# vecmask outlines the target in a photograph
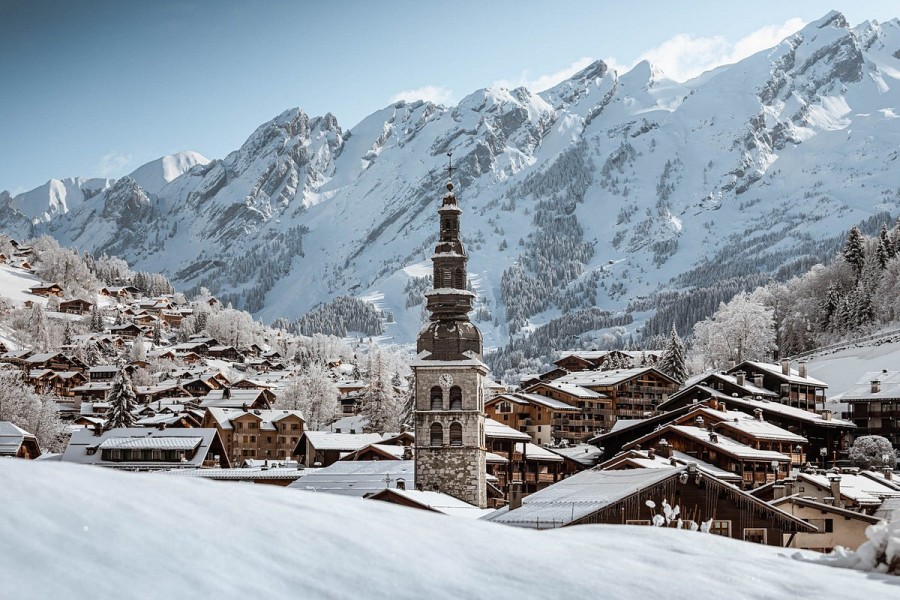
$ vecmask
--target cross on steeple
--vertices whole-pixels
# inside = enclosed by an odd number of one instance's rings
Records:
[[[453,169],[452,164],[452,151],[448,152],[447,151],[448,161],[448,179],[452,179],[452,173]]]

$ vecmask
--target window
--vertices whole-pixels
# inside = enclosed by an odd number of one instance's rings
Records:
[[[649,520],[626,520],[625,523],[627,525],[634,525],[647,526],[651,525],[651,521]]]
[[[500,403],[498,409],[500,413],[508,413],[512,412],[511,403],[505,401]]]
[[[442,426],[438,423],[433,423],[430,428],[430,446],[443,446],[443,430]]]
[[[299,425],[298,423],[295,423],[291,424],[291,430],[294,431],[295,431],[299,429]]]
[[[454,287],[457,289],[465,289],[465,284],[463,270],[457,267],[454,272]]]
[[[834,520],[832,519],[825,519],[824,526],[824,531],[827,533],[833,533],[834,531]]]
[[[460,386],[452,386],[449,391],[450,406],[450,410],[463,410],[462,397],[462,392]]]
[[[266,442],[269,444],[271,444],[273,439],[272,436],[266,436]]]
[[[726,537],[731,537],[731,520],[713,520],[709,531],[711,534],[720,535]]]
[[[762,544],[767,544],[767,530],[763,528],[743,528],[743,538],[745,541]]]
[[[450,446],[463,446],[463,440],[462,427],[460,423],[455,422],[450,425]]]
[[[434,411],[435,410],[442,410],[443,406],[443,393],[442,389],[438,386],[431,387],[430,396],[430,409]]]

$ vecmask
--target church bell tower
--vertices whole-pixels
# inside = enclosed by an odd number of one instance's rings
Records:
[[[452,182],[448,182],[447,191],[438,210],[440,225],[439,239],[433,257],[433,289],[426,292],[427,310],[431,313],[429,322],[420,332],[417,342],[418,357],[413,366],[415,377],[415,482],[417,490],[440,491],[482,508],[487,505],[484,420],[484,379],[489,371],[482,361],[482,333],[469,320],[474,294],[467,289],[467,255],[460,239],[460,216],[462,212],[454,195]]]

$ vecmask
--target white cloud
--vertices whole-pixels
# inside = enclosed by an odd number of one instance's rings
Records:
[[[416,89],[406,90],[399,92],[391,97],[390,102],[396,102],[401,100],[408,101],[424,100],[432,102],[436,104],[452,104],[454,96],[451,89],[441,86],[427,85]]]
[[[126,167],[132,163],[132,155],[116,151],[112,151],[102,156],[96,168],[98,176],[105,177],[120,177],[124,172]]]
[[[771,25],[763,27],[732,43],[722,36],[697,37],[687,34],[679,34],[667,40],[660,45],[643,53],[635,64],[641,60],[647,60],[659,68],[670,78],[683,82],[718,66],[734,63],[760,51],[773,47],[787,37],[803,27],[805,23],[801,18],[792,18],[779,25]],[[607,59],[620,67],[616,69],[621,73],[629,69],[611,59]]]
[[[530,72],[526,70],[521,73],[518,78],[514,80],[503,79],[492,82],[492,87],[501,87],[511,89],[518,87],[523,86],[535,93],[544,91],[573,76],[574,74],[590,65],[595,60],[589,57],[581,57],[566,67],[553,73],[535,76],[532,76]]]

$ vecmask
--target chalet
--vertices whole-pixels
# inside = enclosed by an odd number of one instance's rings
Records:
[[[392,488],[388,488],[367,497],[367,499],[381,501],[417,509],[444,514],[457,517],[477,519],[493,512],[488,509],[481,509],[447,494],[439,492],[408,489],[404,486]]]
[[[230,462],[217,431],[210,428],[170,429],[118,428],[105,431],[84,429],[74,431],[61,461],[137,471],[148,471],[205,467],[230,467]]]
[[[839,546],[846,548],[857,548],[867,540],[866,528],[881,521],[877,517],[837,507],[833,503],[823,502],[793,494],[773,500],[770,504],[816,527],[818,532],[800,532],[784,540],[783,547],[804,549],[827,553]]]
[[[174,360],[180,361],[189,364],[195,364],[199,363],[204,359],[201,355],[191,351],[187,351],[185,352],[175,352],[174,356]]]
[[[856,435],[879,435],[888,439],[894,447],[900,447],[900,371],[886,369],[879,372],[869,372],[864,375],[858,386],[841,395],[840,401],[848,404],[850,408],[850,418],[858,429]]]
[[[175,380],[167,380],[150,386],[136,386],[136,393],[138,397],[138,401],[144,403],[159,401],[164,399],[177,398],[187,401],[194,399],[192,395],[180,385],[179,381]]]
[[[72,394],[80,399],[83,407],[85,402],[96,401],[106,401],[112,388],[112,381],[104,382],[89,382],[71,389]]]
[[[765,420],[804,437],[808,440],[806,451],[810,460],[816,460],[820,457],[827,457],[833,461],[837,460],[838,454],[845,450],[849,441],[849,436],[857,429],[853,422],[834,417],[831,411],[823,410],[818,413],[795,407],[776,401],[746,397],[727,396],[718,390],[705,386],[701,383],[689,387],[687,392],[659,407],[666,410],[683,409],[697,403],[703,403],[710,407],[720,409],[724,406],[752,414],[758,409],[762,411]]]
[[[363,461],[386,460],[412,460],[414,456],[413,446],[397,444],[374,443],[366,446],[356,451],[348,453],[340,458],[341,461]]]
[[[227,388],[211,390],[205,395],[199,398],[201,408],[217,407],[226,408],[259,409],[269,409],[274,401],[274,394],[268,389],[235,389]]]
[[[669,424],[625,446],[624,449],[653,447],[658,455],[668,459],[674,450],[714,465],[720,469],[741,475],[743,487],[749,489],[775,480],[779,471],[783,473],[790,471],[791,457],[775,450],[761,449],[741,443],[705,426]]]
[[[853,469],[849,472],[814,470],[798,472],[795,477],[785,479],[754,491],[752,495],[770,502],[784,496],[797,495],[841,508],[845,508],[858,512],[872,514],[877,511],[885,500],[900,498],[900,485],[894,485],[870,472]]]
[[[5,457],[10,457],[30,459],[35,459],[41,455],[41,451],[36,436],[20,428],[11,422],[7,421],[0,421],[0,458]]]
[[[118,298],[126,299],[139,296],[141,292],[136,288],[132,286],[109,286],[101,288],[100,294],[104,296]]]
[[[788,359],[783,359],[780,365],[750,361],[745,361],[727,371],[727,373],[736,375],[742,373],[759,387],[769,390],[778,394],[778,401],[787,405],[813,412],[824,409],[825,395],[827,384],[814,378],[808,376],[806,362],[800,362],[796,371],[792,368]]]
[[[82,372],[86,370],[87,366],[81,361],[74,357],[67,356],[61,353],[41,353],[34,354],[24,359],[23,366],[29,370],[36,369],[48,369],[56,371],[75,371]]]
[[[657,522],[695,531],[708,522],[709,533],[774,546],[783,546],[787,535],[800,532],[816,532],[815,526],[751,496],[737,487],[705,475],[694,464],[679,468],[613,470],[603,471],[592,469],[574,475],[523,499],[521,505],[500,509],[484,518],[488,521],[520,527],[543,529],[598,523],[613,524],[650,525]],[[681,508],[677,522],[667,522],[661,510],[665,503]]]
[[[0,362],[23,367],[27,366],[25,360],[34,354],[31,350],[20,350],[18,351],[12,351],[4,353],[0,358]]]
[[[132,318],[132,322],[136,325],[142,328],[145,327],[152,326],[160,320],[157,317],[151,314],[147,313],[143,313],[137,315]]]
[[[43,370],[30,370],[26,377],[27,382],[33,384],[37,392],[50,392],[61,398],[74,396],[76,394],[75,389],[83,385],[87,382],[87,377],[83,374],[77,371],[54,371],[45,369]]]
[[[294,489],[314,491],[361,498],[367,497],[388,488],[412,488],[414,483],[414,460],[403,460],[399,461],[344,461],[336,462],[324,468],[317,469],[288,486]]]
[[[64,300],[59,302],[59,312],[68,314],[81,315],[88,313],[93,305],[92,303],[81,299],[74,299],[70,300]]]
[[[52,296],[57,297],[61,297],[64,295],[62,287],[56,283],[41,283],[32,286],[28,289],[30,293],[37,296],[48,297]]]
[[[144,330],[133,323],[128,323],[123,325],[114,325],[109,328],[110,334],[126,339],[132,339],[144,335]]]
[[[191,352],[201,356],[206,356],[209,350],[209,346],[206,343],[192,341],[190,342],[181,343],[171,347],[175,352],[180,354],[188,352]]]
[[[301,412],[296,410],[250,410],[210,407],[206,412],[202,426],[215,428],[219,433],[228,454],[232,458],[232,462],[237,463],[244,459],[257,459],[284,460],[290,458],[303,432],[305,421]]]
[[[159,315],[159,320],[166,325],[177,328],[181,326],[184,316],[180,311],[162,310]]]
[[[545,395],[523,393],[519,393],[506,393],[495,396],[485,403],[485,412],[486,416],[522,432],[528,433],[532,442],[538,445],[548,445],[559,439],[560,435],[554,435],[554,428],[558,430],[566,424],[567,419],[580,417],[582,409]]]
[[[217,345],[209,347],[208,352],[208,357],[227,360],[233,362],[240,362],[244,357],[232,346]]]
[[[741,476],[719,468],[712,464],[704,462],[686,454],[676,451],[671,451],[668,457],[657,454],[653,447],[644,450],[633,449],[622,452],[612,458],[597,465],[597,470],[622,470],[644,468],[658,469],[663,468],[680,468],[685,467],[692,463],[704,474],[734,485],[740,486],[742,482]]]
[[[655,350],[637,351],[610,350],[608,351],[574,351],[564,352],[562,357],[553,363],[559,368],[569,372],[574,372],[594,370],[611,370],[655,366],[663,352]]]
[[[567,476],[598,465],[603,454],[603,450],[589,444],[574,444],[576,445],[555,446],[547,447],[546,449],[561,456],[564,460],[563,473]]]
[[[604,393],[573,384],[556,380],[538,382],[526,389],[525,393],[532,395],[541,395],[563,403],[578,409],[578,413],[561,413],[559,418],[554,421],[551,434],[555,440],[561,440],[571,444],[584,441],[600,430],[610,427],[614,421],[614,412],[611,398]]]
[[[293,454],[299,457],[300,462],[309,467],[317,466],[327,467],[337,462],[344,454],[357,451],[370,444],[379,443],[382,439],[382,435],[371,433],[352,434],[315,431],[304,431],[301,436]]]
[[[246,389],[271,389],[272,386],[263,382],[256,380],[250,379],[244,378],[246,379],[241,379],[231,384],[231,388]]]

